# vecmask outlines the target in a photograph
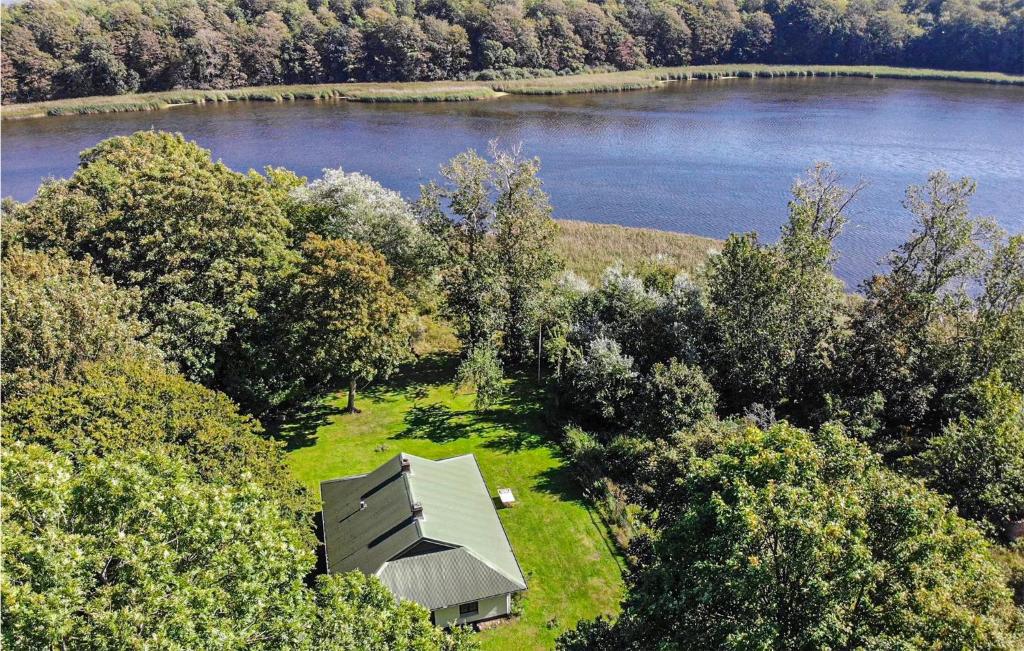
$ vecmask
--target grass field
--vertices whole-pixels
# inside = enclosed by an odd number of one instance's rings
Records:
[[[370,102],[470,101],[500,97],[502,93],[551,95],[574,93],[611,92],[652,88],[667,81],[682,80],[711,80],[724,78],[823,77],[856,77],[941,80],[1012,85],[1024,85],[1024,77],[992,72],[955,71],[874,66],[843,66],[732,64],[728,65],[688,66],[560,76],[508,81],[444,81],[424,82],[311,84],[252,87],[221,90],[178,90],[117,96],[102,96],[5,105],[0,112],[3,119],[10,119],[79,114],[161,110],[183,105],[238,101],[340,100]]]
[[[567,268],[592,283],[598,281],[605,269],[617,263],[630,267],[656,256],[686,272],[692,272],[705,262],[708,256],[720,250],[722,245],[721,241],[700,236],[641,228],[566,220],[559,220],[560,232],[555,241],[555,250],[565,262]]]
[[[519,650],[551,648],[557,635],[580,619],[614,613],[622,593],[621,562],[596,514],[591,511],[548,438],[536,399],[527,382],[513,383],[507,400],[486,414],[473,412],[471,395],[457,393],[450,382],[454,370],[451,356],[434,354],[390,384],[366,388],[359,402],[360,414],[342,414],[343,396],[332,396],[321,404],[321,409],[285,427],[282,434],[288,440],[290,462],[296,476],[317,495],[320,480],[369,471],[400,451],[434,459],[474,452],[492,495],[501,487],[511,487],[518,501],[516,506],[499,513],[530,587],[520,600],[521,616],[479,634],[484,649]]]

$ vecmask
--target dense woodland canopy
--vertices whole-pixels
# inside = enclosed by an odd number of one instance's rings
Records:
[[[890,0],[619,0],[595,3],[581,0],[476,1],[278,0],[27,0],[3,7],[2,86],[4,103],[185,88],[212,89],[291,83],[499,78],[580,72],[589,69],[620,69],[728,62],[823,64],[879,64],[1024,73],[1024,3],[1020,0],[947,0],[894,2]]]
[[[475,393],[481,411],[499,399],[512,375],[538,384],[569,469],[584,485],[595,509],[622,533],[628,591],[619,618],[583,622],[560,638],[565,649],[736,648],[903,648],[1020,649],[1024,640],[1024,549],[1013,541],[1024,519],[1024,234],[1008,234],[970,210],[973,182],[936,172],[905,196],[907,240],[887,257],[881,271],[849,294],[833,274],[836,241],[859,189],[822,163],[795,183],[784,226],[771,244],[752,233],[734,235],[692,276],[659,259],[609,268],[594,288],[567,271],[551,247],[558,228],[539,179],[539,161],[506,151],[460,153],[412,203],[364,176],[331,169],[312,183],[282,169],[237,173],[178,135],[143,131],[86,149],[71,178],[46,182],[28,203],[5,202],[3,220],[3,530],[3,645],[15,648],[112,648],[467,649],[475,645],[467,631],[435,629],[422,607],[396,601],[378,581],[358,575],[316,576],[312,516],[317,507],[289,474],[282,446],[262,428],[346,388],[355,409],[358,389],[411,361],[429,322],[449,322],[461,344],[456,381]]]

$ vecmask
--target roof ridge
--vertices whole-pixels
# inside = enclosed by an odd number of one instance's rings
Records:
[[[457,549],[462,549],[464,550],[475,559],[493,571],[517,585],[521,585],[525,590],[526,586],[525,581],[521,581],[511,576],[506,572],[496,567],[486,559],[482,557],[470,548],[464,546],[460,546],[450,550],[444,550],[447,551],[453,551]]]
[[[370,473],[365,473],[357,475],[352,475],[338,478],[323,480],[319,482],[320,485],[348,481],[352,480],[366,477]]]
[[[424,539],[425,535],[423,529],[420,518],[415,517],[415,513],[414,506],[417,502],[410,478],[409,473],[401,472],[401,475],[405,489],[407,498],[410,517],[412,517],[414,527],[416,528],[418,542]],[[404,460],[404,452],[402,456]]]

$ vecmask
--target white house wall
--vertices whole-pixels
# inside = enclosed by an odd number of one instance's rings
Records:
[[[460,618],[458,605],[433,611],[435,624],[439,626],[447,626],[460,625],[510,614],[511,610],[511,594],[506,594],[479,600],[479,609],[476,615]]]

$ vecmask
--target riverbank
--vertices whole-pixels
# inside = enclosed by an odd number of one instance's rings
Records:
[[[538,95],[608,92],[649,89],[670,81],[716,80],[726,78],[847,77],[950,81],[1024,86],[1024,77],[991,72],[952,71],[878,66],[802,66],[747,64],[691,66],[573,75],[517,80],[372,83],[347,83],[312,85],[285,85],[216,90],[182,90],[115,96],[97,96],[2,106],[1,119],[17,119],[64,115],[162,110],[178,106],[237,101],[270,101],[275,102],[301,100],[375,102],[418,102],[473,101],[498,98],[505,94]]]

